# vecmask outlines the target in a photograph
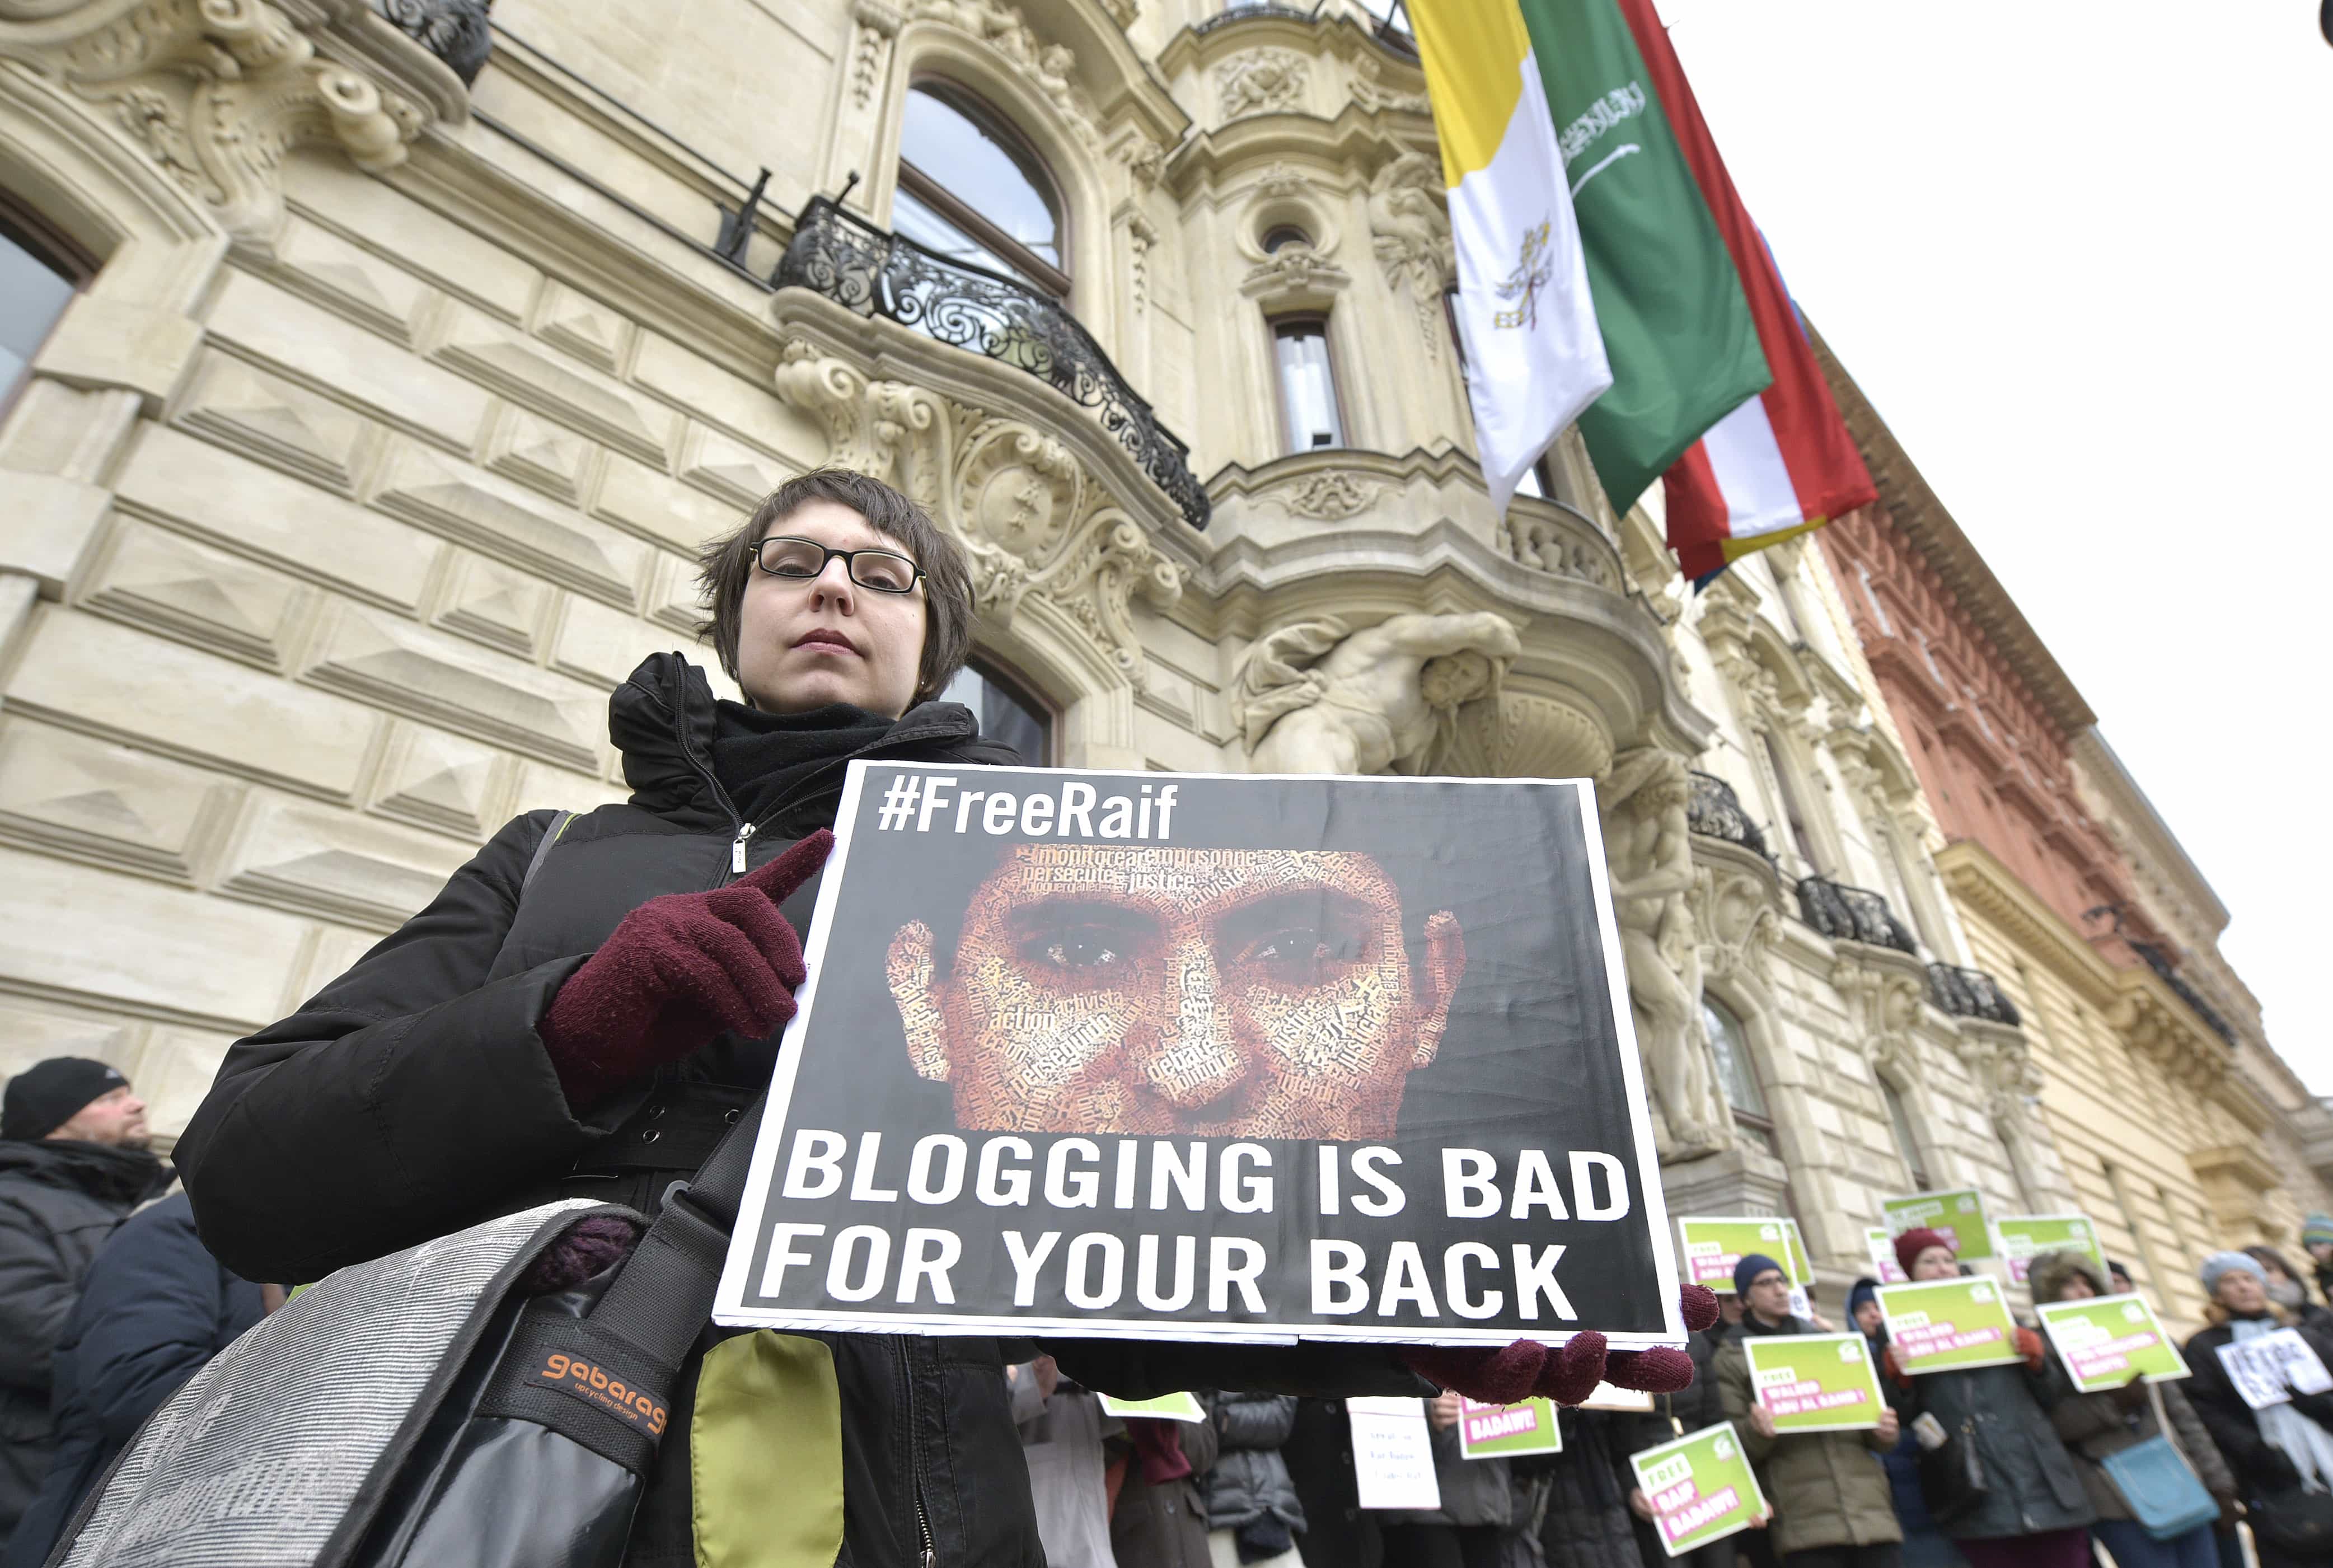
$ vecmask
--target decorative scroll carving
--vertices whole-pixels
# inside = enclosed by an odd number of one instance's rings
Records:
[[[1427,95],[1423,92],[1405,92],[1389,88],[1384,82],[1383,66],[1373,55],[1364,53],[1356,61],[1356,72],[1351,90],[1353,101],[1365,111],[1375,112],[1393,112],[1412,114],[1431,118],[1431,110]]]
[[[1382,493],[1382,486],[1359,479],[1344,469],[1330,469],[1309,475],[1283,489],[1278,497],[1295,514],[1325,521],[1340,521],[1374,506]]]
[[[850,55],[850,91],[855,108],[868,108],[880,82],[884,64],[904,18],[896,9],[879,0],[855,0],[850,11],[856,28]]]
[[[419,103],[353,69],[318,56],[314,43],[267,0],[143,0],[128,7],[91,5],[58,16],[56,5],[17,0],[0,6],[0,53],[60,79],[82,98],[112,107],[116,120],[179,185],[215,209],[224,228],[241,237],[264,237],[279,226],[283,207],[279,167],[291,148],[312,140],[336,143],[367,171],[379,173],[401,164],[428,113]]]
[[[1430,359],[1438,359],[1442,332],[1438,317],[1442,295],[1455,278],[1455,251],[1438,165],[1423,153],[1410,151],[1388,163],[1372,178],[1368,204],[1374,249],[1390,288],[1408,288],[1423,344]]]
[[[1350,283],[1349,274],[1308,245],[1290,242],[1273,252],[1248,271],[1242,282],[1242,293],[1253,297],[1267,298],[1287,295],[1316,295],[1343,289]]]
[[[1303,56],[1285,49],[1258,49],[1237,55],[1217,67],[1215,77],[1223,120],[1226,122],[1259,113],[1293,111],[1301,108],[1308,80],[1309,64]]]
[[[1129,608],[1136,596],[1163,610],[1183,592],[1183,571],[1161,553],[1144,529],[1114,504],[1065,442],[1026,423],[946,400],[921,388],[897,381],[875,381],[797,337],[784,344],[775,380],[781,399],[821,419],[830,438],[829,462],[859,469],[897,485],[946,528],[969,558],[977,601],[984,612],[1008,626],[1032,595],[1058,606],[1100,647],[1130,684],[1142,686],[1146,669]]]

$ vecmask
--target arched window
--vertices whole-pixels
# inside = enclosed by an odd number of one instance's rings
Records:
[[[1762,729],[1758,734],[1781,797],[1781,813],[1796,849],[1809,869],[1819,875],[1821,869],[1806,816],[1801,808],[1791,775],[1771,733]]]
[[[1888,1116],[1893,1137],[1912,1183],[1911,1191],[1930,1191],[1930,1173],[1920,1141],[1914,1130],[1907,1105],[1901,1092],[1883,1074],[1877,1080],[1881,1095]]]
[[[952,260],[1013,275],[1058,298],[1070,292],[1062,205],[1044,166],[998,115],[965,91],[946,82],[928,80],[910,86],[905,101],[892,226],[898,233]]]
[[[968,707],[978,718],[982,737],[1012,746],[1031,765],[1052,765],[1053,721],[1050,711],[1016,683],[975,661],[958,672],[942,694],[942,699]]]
[[[1327,320],[1314,314],[1275,317],[1270,322],[1279,387],[1284,451],[1293,453],[1343,447],[1346,441],[1335,367],[1330,349]]]
[[[5,414],[24,379],[29,363],[79,289],[95,269],[66,242],[0,197],[0,414]]]
[[[1702,1005],[1704,1023],[1716,1063],[1721,1087],[1736,1126],[1745,1140],[1773,1155],[1779,1153],[1771,1113],[1751,1055],[1745,1033],[1740,1021],[1719,1003],[1704,995]]]

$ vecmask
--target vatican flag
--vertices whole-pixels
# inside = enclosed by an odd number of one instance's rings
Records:
[[[1408,0],[1408,12],[1421,53],[1442,151],[1459,282],[1456,314],[1465,356],[1480,461],[1495,510],[1502,515],[1520,481],[1561,430],[1611,385],[1613,379],[1596,315],[1552,115],[1518,0]]]

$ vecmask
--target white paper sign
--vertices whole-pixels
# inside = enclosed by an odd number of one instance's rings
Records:
[[[1423,1400],[1405,1397],[1364,1397],[1347,1400],[1359,1503],[1364,1508],[1438,1510],[1441,1503]]]
[[[2288,1402],[2294,1393],[2318,1393],[2333,1390],[2333,1377],[2315,1351],[2295,1329],[2283,1328],[2243,1341],[2233,1341],[2217,1348],[2220,1361],[2248,1405],[2256,1409]]]

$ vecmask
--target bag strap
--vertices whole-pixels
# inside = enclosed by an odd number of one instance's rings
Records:
[[[766,1098],[764,1094],[745,1110],[692,1180],[668,1190],[661,1211],[590,1316],[593,1326],[629,1342],[662,1363],[677,1365],[707,1322],[742,1202]]]
[[[2179,1438],[2164,1402],[2158,1383],[2149,1381],[2146,1386],[2152,1405],[2158,1433],[2165,1438],[2171,1449],[2187,1469],[2200,1483],[2201,1477]]]
[[[572,811],[560,810],[554,813],[535,850],[523,875],[522,884],[522,898],[539,871],[551,850],[576,814]]]

